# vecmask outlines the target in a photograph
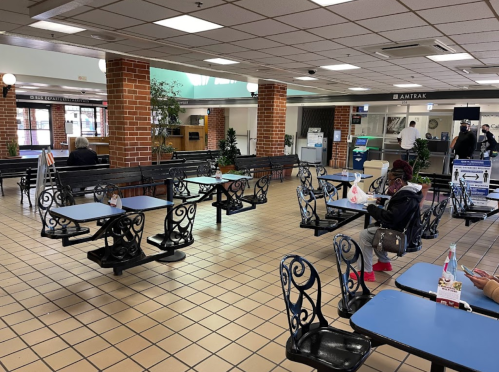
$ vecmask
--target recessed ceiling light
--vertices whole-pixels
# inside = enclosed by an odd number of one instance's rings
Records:
[[[44,21],[39,21],[28,26],[32,27],[51,31],[72,34],[80,32],[85,31],[85,29],[66,25],[52,22]]]
[[[211,59],[203,60],[206,62],[218,64],[223,65],[228,65],[235,64],[239,63],[239,62],[226,59],[220,58],[213,58],[215,59]]]
[[[475,59],[470,54],[466,53],[456,53],[452,54],[440,55],[427,56],[428,59],[438,62],[449,61],[464,60]]]
[[[26,89],[39,89],[38,87],[32,86],[19,86],[19,88]]]
[[[394,84],[395,87],[404,88],[409,88],[420,87],[423,85],[417,84]]]
[[[222,28],[223,26],[194,17],[187,15],[184,15],[176,17],[167,19],[155,22],[153,23],[163,26],[171,28],[190,33],[193,33]]]
[[[370,90],[370,88],[354,87],[352,88],[348,88],[349,90],[356,91],[366,91]]]
[[[307,76],[303,77],[295,77],[294,79],[298,80],[307,81],[317,80],[319,79],[312,77]]]
[[[358,69],[361,68],[350,64],[336,64],[338,65],[334,65],[320,66],[321,68],[334,71],[338,71],[354,69]]]
[[[334,5],[347,2],[354,1],[352,0],[311,0],[314,2],[318,4],[323,6],[327,6]]]
[[[476,83],[481,84],[488,85],[495,84],[499,84],[499,80],[477,80]]]

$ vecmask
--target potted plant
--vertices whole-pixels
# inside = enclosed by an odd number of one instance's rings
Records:
[[[16,139],[15,138],[11,140],[7,143],[7,146],[8,154],[7,158],[21,158],[21,156],[19,156],[18,149],[19,147]]]
[[[431,165],[429,160],[431,154],[428,148],[428,140],[424,139],[417,139],[414,145],[413,150],[416,154],[416,159],[408,161],[413,168],[413,177],[412,182],[417,183],[422,185],[422,189],[423,199],[420,204],[420,207],[423,207],[424,202],[429,189],[431,185],[431,182],[429,178],[420,176],[420,172],[426,169]]]
[[[159,145],[159,143],[155,143],[153,147],[152,148],[152,153],[156,155],[161,160],[168,160],[172,159],[173,153],[176,150],[171,141],[167,144]]]
[[[173,152],[175,150],[170,144],[166,146],[166,140],[181,123],[179,119],[179,114],[185,112],[185,109],[181,108],[177,98],[180,93],[181,84],[176,81],[171,82],[159,81],[156,79],[152,79],[151,84],[151,102],[152,122],[151,135],[153,144],[152,149],[157,158],[158,164],[163,155]]]
[[[237,148],[236,131],[232,128],[227,129],[227,138],[219,141],[219,149],[221,150],[221,154],[218,160],[218,165],[222,173],[226,173],[230,170],[235,170],[235,161],[236,157],[239,153],[239,149]]]

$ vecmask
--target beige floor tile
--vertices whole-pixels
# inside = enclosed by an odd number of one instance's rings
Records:
[[[184,372],[188,370],[189,368],[188,366],[182,363],[178,360],[172,357],[170,357],[149,369],[150,372],[162,372],[166,371],[171,372]]]
[[[399,366],[400,366],[401,362],[386,356],[377,352],[372,353],[365,362],[365,364],[379,370],[382,370],[388,372],[392,372],[396,371]]]
[[[177,353],[176,352],[176,357],[184,363],[192,367],[208,357],[210,353],[196,344],[192,344],[186,348]]]
[[[274,342],[271,342],[256,352],[259,354],[259,355],[277,364],[280,364],[285,358],[285,346],[283,345],[278,344]]]
[[[246,372],[265,372],[270,371],[276,367],[275,364],[262,357],[258,355],[254,354],[244,361],[237,366],[241,369]]]
[[[82,356],[77,353],[72,349],[68,348],[63,350],[44,358],[45,362],[52,368],[56,370],[60,369],[76,362],[82,359]]]
[[[207,328],[202,326],[198,324],[194,324],[184,329],[179,332],[181,335],[194,342],[212,333],[212,331]]]
[[[90,364],[87,360],[81,360],[64,368],[58,371],[65,372],[89,372],[98,371],[95,367]]]
[[[231,341],[221,336],[216,333],[212,333],[202,339],[197,341],[197,344],[201,346],[209,351],[213,353],[215,353],[229,344],[230,344]]]
[[[39,359],[37,355],[33,351],[29,349],[24,349],[11,354],[10,354],[0,359],[0,362],[9,370],[13,370],[20,367],[33,362]]]
[[[145,349],[151,345],[151,343],[145,339],[137,335],[120,342],[114,346],[125,354],[130,356]]]
[[[153,327],[141,333],[141,335],[150,341],[154,343],[156,343],[168,337],[173,334],[173,331],[172,331],[166,327],[160,324],[158,325]]]
[[[249,357],[253,353],[245,348],[237,344],[233,343],[216,353],[218,356],[231,363],[235,365],[239,363],[243,360]]]
[[[35,362],[24,366],[16,370],[16,372],[50,372],[51,370],[47,365],[40,360],[39,360]]]
[[[169,354],[164,351],[156,346],[153,345],[149,347],[132,356],[132,359],[141,365],[145,368],[149,368],[165,359],[169,357]]]
[[[109,348],[104,350],[100,352],[89,357],[88,360],[98,368],[98,369],[103,370],[111,366],[116,364],[127,357],[124,354],[114,347]]]
[[[122,371],[131,372],[140,372],[144,371],[144,368],[131,359],[125,359],[112,366],[108,367],[110,368],[105,369],[105,372],[124,372]]]
[[[260,348],[270,341],[269,340],[253,332],[250,332],[238,339],[236,342],[250,350],[256,350]]]
[[[27,346],[21,339],[17,338],[13,338],[11,339],[0,343],[0,358],[5,356],[23,349],[27,347]]]
[[[214,371],[221,372],[225,372],[232,368],[233,366],[222,359],[215,355],[212,355],[212,356],[202,362],[196,366],[196,370],[200,372],[210,372]]]
[[[96,336],[78,344],[74,346],[77,351],[85,357],[87,357],[110,347],[111,345],[101,337]]]

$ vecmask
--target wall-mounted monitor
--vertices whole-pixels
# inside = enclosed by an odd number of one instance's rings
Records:
[[[464,119],[471,120],[480,120],[480,107],[455,107],[454,110],[453,116],[453,120],[466,120]]]
[[[363,146],[367,146],[368,140],[368,138],[357,138],[355,142],[355,146],[361,147]]]

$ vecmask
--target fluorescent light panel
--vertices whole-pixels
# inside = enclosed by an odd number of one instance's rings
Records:
[[[218,64],[223,65],[228,65],[235,64],[239,63],[239,62],[226,59],[220,58],[213,58],[215,59],[211,59],[203,60],[206,62]]]
[[[314,2],[318,4],[323,6],[327,6],[339,4],[349,2],[354,0],[311,0]]]
[[[477,80],[476,83],[485,85],[498,84],[499,84],[499,80]]]
[[[307,81],[318,80],[318,78],[311,77],[307,76],[303,77],[295,77],[294,79],[298,80]]]
[[[455,61],[460,60],[464,60],[475,59],[470,54],[466,53],[453,53],[455,54],[435,55],[431,56],[427,56],[427,58],[436,62]]]
[[[32,86],[19,86],[19,88],[24,89],[39,89],[38,87]]]
[[[338,65],[334,65],[320,66],[321,68],[334,71],[338,71],[355,69],[359,69],[360,67],[349,64],[336,64]]]
[[[221,28],[224,27],[223,26],[194,17],[187,15],[184,15],[176,17],[167,19],[155,22],[154,23],[161,26],[167,27],[186,32],[190,33],[194,33]]]
[[[366,91],[370,90],[370,88],[354,87],[352,88],[348,88],[349,90],[356,91]]]
[[[32,27],[51,31],[69,34],[74,34],[80,32],[85,31],[85,29],[76,27],[52,22],[44,21],[39,21],[28,26]]]
[[[423,85],[417,84],[394,84],[395,87],[404,88],[409,88],[420,87]]]

